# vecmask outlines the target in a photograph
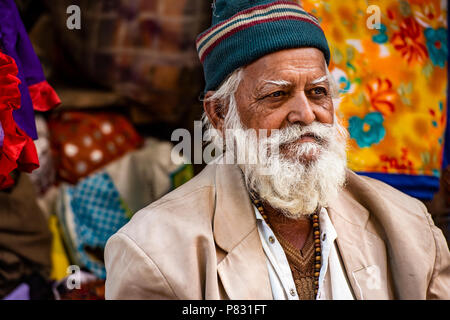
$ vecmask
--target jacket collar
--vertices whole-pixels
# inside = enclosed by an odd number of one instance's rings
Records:
[[[377,208],[368,204],[367,194],[371,194],[368,198],[376,198],[376,196],[361,179],[353,172],[347,171],[346,185],[338,197],[328,209],[329,215],[337,233],[336,243],[350,284],[356,298],[360,300],[393,299],[394,295],[391,278],[388,267],[387,249],[384,241],[379,235],[382,229],[377,226],[377,221],[371,218],[382,208]],[[382,199],[376,199],[375,203],[382,204]]]
[[[216,242],[224,251],[229,252],[234,248],[251,232],[256,228],[256,220],[254,216],[250,199],[246,188],[241,170],[236,165],[218,164],[216,167],[216,178],[215,182],[216,192],[216,204],[213,229]]]
[[[218,264],[218,272],[223,285],[226,292],[231,299],[256,299],[261,300],[272,299],[271,289],[265,257],[260,240],[250,198],[247,191],[241,170],[236,165],[216,164],[215,188],[216,205],[213,223],[213,230],[216,244],[228,254]]]
[[[407,196],[393,189],[391,190],[392,196],[388,195],[390,187],[380,182],[370,182],[370,178],[363,178],[350,171],[347,175],[347,185],[343,194],[337,202],[332,218],[338,233],[338,245],[344,262],[348,267],[347,274],[352,273],[353,278],[360,278],[359,284],[362,292],[362,299],[383,297],[388,295],[390,299],[424,299],[426,290],[423,267],[426,261],[432,261],[433,256],[431,236],[425,234],[431,230],[424,227],[429,224],[423,204],[418,201],[415,202]],[[381,279],[381,289],[377,284],[376,279]],[[423,230],[419,237],[415,230]],[[356,248],[352,253],[351,247]]]

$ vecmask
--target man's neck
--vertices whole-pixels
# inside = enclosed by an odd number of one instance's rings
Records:
[[[264,210],[268,218],[270,224],[274,231],[280,235],[298,250],[302,250],[303,247],[312,228],[310,219],[306,217],[298,219],[293,219],[287,218],[284,214],[273,208],[265,202],[264,204]]]

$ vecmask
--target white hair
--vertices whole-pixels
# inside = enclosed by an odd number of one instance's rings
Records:
[[[206,99],[209,101],[219,101],[220,109],[216,112],[226,112],[224,120],[224,128],[234,127],[236,125],[230,122],[238,120],[233,116],[238,113],[235,95],[243,76],[243,68],[239,68],[229,75],[219,88],[215,93]],[[205,111],[202,117],[202,121],[205,132],[204,137],[204,141],[207,143],[212,143],[216,146],[223,146],[224,142],[220,132],[215,129]]]

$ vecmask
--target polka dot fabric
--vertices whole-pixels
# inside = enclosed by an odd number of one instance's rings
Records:
[[[53,116],[49,121],[49,126],[51,137],[52,152],[54,156],[59,179],[75,184],[81,178],[85,177],[91,173],[123,155],[129,151],[136,149],[142,145],[142,139],[135,130],[129,121],[123,116],[119,114],[107,113],[64,112]]]

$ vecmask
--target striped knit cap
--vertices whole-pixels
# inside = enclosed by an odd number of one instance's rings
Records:
[[[229,74],[238,68],[249,64],[261,57],[270,53],[290,48],[313,47],[322,51],[328,65],[330,57],[330,53],[327,41],[317,19],[303,10],[301,6],[292,1],[254,0],[216,0],[213,6],[213,13],[212,26],[198,36],[196,44],[199,57],[203,65],[206,84],[205,93],[210,90],[216,90]]]

